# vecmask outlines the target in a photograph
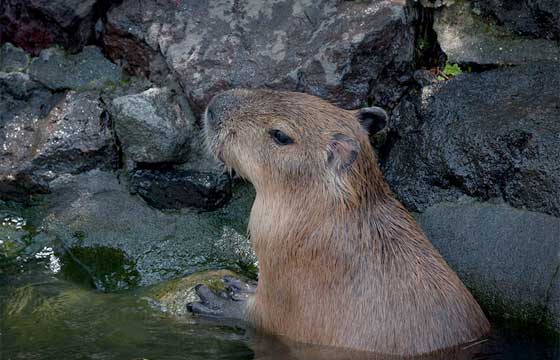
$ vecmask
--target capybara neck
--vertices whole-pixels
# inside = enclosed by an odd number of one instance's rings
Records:
[[[395,198],[381,175],[371,148],[371,153],[360,160],[358,169],[362,172],[353,171],[343,182],[341,191],[333,193],[328,183],[312,183],[295,189],[275,186],[270,189],[258,190],[251,216],[249,229],[261,266],[261,273],[271,271],[276,273],[274,280],[286,273],[282,270],[294,262],[306,261],[301,255],[305,252],[314,258],[325,257],[325,270],[337,275],[337,266],[346,266],[341,262],[329,262],[328,259],[348,253],[349,248],[371,249],[375,247],[384,248],[386,242],[415,242],[419,236],[423,239],[423,234],[409,234],[419,230],[414,220]],[[395,238],[397,232],[408,233],[407,236]],[[382,255],[374,252],[371,256]],[[388,237],[391,232],[394,236]],[[265,283],[272,286],[276,284]]]

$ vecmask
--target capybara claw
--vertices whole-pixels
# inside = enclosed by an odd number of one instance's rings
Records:
[[[201,303],[197,302],[187,303],[187,310],[192,313],[197,315],[211,317],[219,317],[224,314],[220,311],[216,309],[212,309]]]
[[[226,276],[221,280],[225,283],[226,288],[229,292],[234,293],[252,294],[256,292],[256,284],[239,280],[230,276]]]

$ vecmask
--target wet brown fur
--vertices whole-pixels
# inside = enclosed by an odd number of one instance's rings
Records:
[[[235,90],[225,93],[233,102],[222,114],[221,125],[215,130],[207,129],[208,143],[211,151],[255,186],[257,194],[251,213],[249,231],[259,263],[260,272],[257,292],[247,311],[248,318],[259,330],[308,343],[336,346],[395,355],[418,355],[456,346],[479,338],[489,330],[489,323],[476,301],[427,238],[417,223],[396,199],[383,178],[367,134],[356,118],[357,112],[340,109],[318,98],[300,93],[278,92],[259,90]],[[335,134],[343,134],[357,140],[360,148],[357,158],[347,169],[337,172],[327,165],[327,153]],[[280,129],[294,138],[295,144],[280,147],[272,141],[267,131],[272,128]]]

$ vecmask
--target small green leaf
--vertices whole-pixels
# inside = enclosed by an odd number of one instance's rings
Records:
[[[446,64],[443,70],[443,73],[448,76],[453,77],[458,75],[462,73],[463,72],[458,64],[452,64],[446,63]]]

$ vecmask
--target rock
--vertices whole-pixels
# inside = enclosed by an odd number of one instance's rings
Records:
[[[111,110],[116,130],[128,167],[129,188],[132,193],[142,196],[151,206],[161,209],[178,209],[186,207],[193,207],[209,210],[223,205],[231,195],[231,180],[217,163],[207,155],[207,151],[202,142],[203,135],[197,125],[188,104],[184,99],[181,91],[167,88],[151,88],[139,94],[122,96],[113,100]]]
[[[166,84],[165,80],[169,73],[169,69],[163,56],[157,51],[151,48],[141,40],[131,36],[127,31],[132,28],[120,29],[109,23],[104,26],[99,35],[105,54],[111,59],[129,73],[139,76],[147,77],[154,82],[160,84]],[[135,20],[142,22],[140,18]],[[126,48],[126,52],[122,51]],[[142,17],[144,15],[138,14]]]
[[[92,46],[87,46],[79,53],[74,55],[66,54],[63,50],[56,48],[51,48],[41,51],[40,55],[32,60],[29,69],[30,76],[50,89],[56,91],[69,89],[80,90],[85,90],[100,89],[108,85],[120,82],[123,78],[122,70],[116,65],[112,63],[104,57],[99,48]]]
[[[39,179],[33,179],[23,170],[33,152],[35,142],[37,122],[47,115],[58,99],[58,96],[54,96],[45,88],[30,80],[26,74],[18,73],[0,73],[0,144],[3,144],[0,148],[0,199],[15,200],[22,200],[27,199],[29,193],[39,193],[47,191],[47,184]]]
[[[343,2],[332,0],[316,2],[305,0],[278,0],[237,2],[233,0],[215,2],[192,0],[173,2],[126,0],[108,12],[103,41],[109,54],[148,73],[154,54],[162,54],[169,68],[187,91],[187,96],[195,114],[200,114],[212,96],[225,89],[236,87],[262,87],[307,92],[321,97],[347,108],[358,108],[369,100],[384,105],[393,105],[403,92],[405,87],[396,80],[411,72],[414,59],[414,23],[416,15],[405,2]],[[264,23],[268,31],[261,31]]]
[[[20,100],[24,100],[28,98],[34,91],[40,89],[42,86],[38,83],[31,80],[27,74],[19,72],[12,72],[8,73],[0,72],[0,87],[5,95],[6,96],[10,96],[15,99]],[[3,117],[7,119],[7,115]]]
[[[488,71],[480,74],[463,74],[449,81],[423,88],[420,93],[404,100],[393,112],[391,128],[398,134],[384,166],[385,175],[393,190],[409,209],[421,211],[438,202],[455,200],[465,195],[480,199],[501,198],[511,205],[560,217],[560,94],[560,64],[534,64],[526,66]]]
[[[61,174],[73,174],[96,168],[112,169],[116,165],[117,155],[109,124],[99,101],[97,93],[91,92],[59,94],[53,95],[41,87],[23,85],[19,88],[27,88],[30,93],[22,92],[27,98],[22,100],[0,93],[0,97],[6,100],[0,102],[8,111],[0,113],[0,138],[3,144],[0,163],[0,199],[26,201],[31,194],[48,192],[50,181]],[[18,77],[26,83],[25,76]]]
[[[95,0],[3,0],[0,4],[0,34],[2,34],[2,42],[11,42],[31,53],[38,54],[40,50],[56,44],[61,45],[73,51],[78,51],[92,38],[94,24],[99,15],[97,11],[102,7],[101,1]]]
[[[421,87],[423,87],[431,85],[436,83],[437,81],[437,77],[433,73],[428,70],[422,69],[418,70],[416,70],[413,74],[413,78],[417,84]]]
[[[463,1],[441,8],[434,16],[434,26],[439,44],[448,58],[448,63],[454,63],[474,65],[498,65],[507,64],[512,65],[523,64],[538,61],[560,61],[560,45],[555,41],[551,40],[522,38],[513,34],[503,27],[476,14],[468,1]]]
[[[483,15],[490,16],[494,18],[511,32],[517,33],[531,37],[560,40],[560,2],[553,0],[483,0],[473,0],[474,4]]]
[[[141,286],[154,284],[161,281],[184,276],[200,270],[224,267],[239,271],[243,269],[254,268],[255,258],[248,240],[245,236],[249,213],[255,195],[251,188],[235,187],[232,201],[222,208],[212,212],[202,212],[187,209],[173,212],[162,212],[147,205],[141,198],[131,195],[126,187],[114,174],[98,170],[93,170],[83,174],[61,176],[51,183],[51,191],[36,210],[38,219],[34,225],[43,230],[41,234],[57,244],[64,244],[65,248],[92,248],[101,247],[117,249],[123,253],[130,262],[134,264],[139,277],[136,283]]]
[[[187,104],[180,99],[180,95],[167,88],[151,88],[139,94],[120,97],[113,100],[111,113],[115,126],[116,133],[119,138],[126,159],[139,163],[180,162],[184,162],[189,150],[189,141],[193,135],[195,120]]]
[[[226,173],[206,172],[201,172],[194,170],[181,170],[173,169],[163,170],[137,169],[130,174],[130,187],[133,193],[136,193],[143,197],[151,206],[161,209],[180,209],[186,207],[194,207],[209,210],[215,209],[223,205],[231,196],[231,179]]]
[[[178,279],[170,280],[156,285],[143,291],[144,298],[148,298],[153,307],[160,311],[170,314],[176,317],[190,317],[193,315],[187,311],[187,303],[201,301],[194,288],[197,284],[203,284],[216,291],[225,290],[225,286],[222,280],[225,276],[229,276],[240,279],[245,279],[244,277],[229,270],[212,270],[197,273]]]
[[[24,71],[27,67],[29,63],[29,57],[27,53],[20,48],[16,47],[9,43],[6,43],[0,47],[0,72],[20,72]]]
[[[560,219],[555,217],[529,211],[515,209],[503,204],[475,203],[439,203],[427,209],[417,217],[429,238],[450,265],[473,292],[488,314],[540,323],[552,315],[556,318],[549,325],[560,331],[560,318],[557,304],[551,296],[551,287],[557,287],[558,280],[557,273],[560,263]]]

